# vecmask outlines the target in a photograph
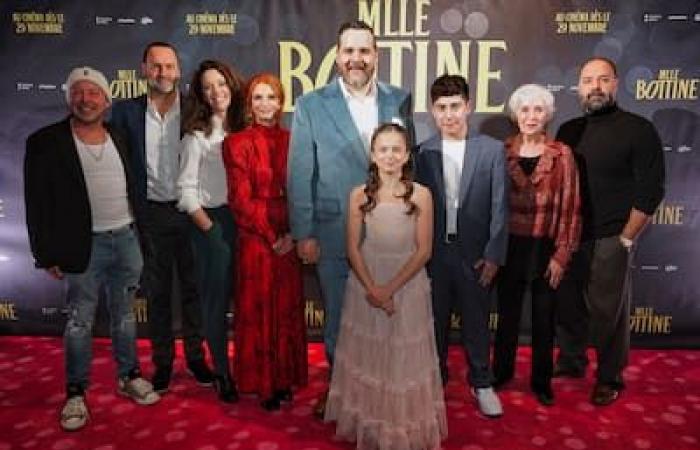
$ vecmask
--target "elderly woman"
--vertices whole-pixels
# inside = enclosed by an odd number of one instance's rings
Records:
[[[239,231],[239,268],[236,290],[236,314],[234,320],[236,354],[234,363],[239,389],[244,393],[257,393],[262,400],[262,407],[270,411],[279,409],[281,402],[291,402],[293,387],[306,385],[307,379],[306,333],[300,262],[297,258],[289,228],[286,191],[287,164],[289,132],[280,126],[284,93],[279,79],[273,75],[264,73],[253,76],[247,86],[245,100],[246,115],[250,123],[247,129],[226,137],[223,156],[228,179],[228,197]]]
[[[203,307],[204,331],[215,368],[214,384],[220,400],[229,403],[237,401],[236,387],[230,374],[228,352],[227,313],[231,303],[232,286],[231,279],[234,241],[236,236],[234,221],[227,204],[227,181],[222,155],[222,143],[226,134],[242,129],[243,120],[242,82],[233,70],[220,61],[208,60],[202,62],[193,77],[184,110],[181,170],[177,184],[179,192],[178,207],[188,213],[192,221],[192,240],[194,249],[198,287]]]
[[[554,402],[551,381],[553,369],[553,355],[555,295],[573,252],[577,247],[581,230],[579,186],[577,170],[571,150],[564,144],[547,137],[546,128],[554,113],[554,99],[552,94],[541,85],[527,84],[518,88],[511,96],[508,104],[512,120],[518,125],[519,133],[506,141],[507,167],[510,180],[509,202],[510,206],[508,257],[498,279],[498,326],[494,349],[494,364],[495,386],[499,387],[513,379],[521,313],[524,293],[529,287],[532,297],[532,366],[530,386],[539,403],[550,407]]]

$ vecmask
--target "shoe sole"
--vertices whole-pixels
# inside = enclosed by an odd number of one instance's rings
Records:
[[[209,382],[203,382],[197,379],[194,373],[188,368],[184,370],[187,372],[185,373],[187,373],[194,378],[195,382],[200,386],[204,387],[208,387],[213,386],[213,380]]]
[[[72,426],[68,424],[63,422],[63,420],[60,420],[60,425],[63,430],[69,432],[74,432],[79,430],[85,427],[87,424],[89,420],[89,416],[85,418],[84,422]]]
[[[159,402],[161,396],[157,396],[154,400],[150,401],[144,399],[140,399],[132,396],[125,392],[120,390],[117,390],[118,394],[123,397],[130,399],[136,403],[143,406],[149,406]],[[157,391],[152,391],[155,392]]]

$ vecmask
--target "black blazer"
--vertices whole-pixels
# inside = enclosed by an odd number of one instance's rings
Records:
[[[89,263],[92,241],[92,218],[86,184],[82,168],[72,134],[69,117],[60,122],[45,127],[30,135],[26,142],[26,151],[24,163],[24,177],[26,220],[31,250],[38,268],[46,268],[57,266],[65,273],[81,273],[85,271]],[[129,201],[133,212],[134,196],[133,181],[128,163],[129,153],[124,139],[111,126],[105,125],[119,153],[125,172]]]

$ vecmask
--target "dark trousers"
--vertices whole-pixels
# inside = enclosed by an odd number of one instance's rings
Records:
[[[631,292],[629,266],[631,253],[620,242],[618,236],[611,236],[586,243],[585,249],[592,252],[591,261],[590,277],[587,289],[587,300],[589,309],[591,338],[596,350],[598,367],[596,375],[597,383],[619,388],[623,388],[622,372],[628,362],[630,339],[630,326],[629,321]]]
[[[532,299],[532,353],[531,386],[534,390],[542,390],[550,386],[553,368],[554,320],[555,292],[543,278],[539,277],[531,281],[526,280],[510,274],[506,265],[498,280],[498,325],[494,345],[494,357],[493,372],[497,380],[506,381],[514,377],[515,369],[515,363],[524,295],[529,285]]]
[[[619,242],[619,237],[617,235],[583,242],[578,253],[586,275],[582,282],[575,279],[570,292],[566,299],[572,307],[563,320],[560,312],[559,324],[567,323],[569,334],[560,337],[560,344],[566,353],[560,357],[558,364],[569,364],[584,360],[581,343],[586,341],[589,330],[591,341],[596,349],[598,368],[596,373],[597,383],[619,388],[623,387],[622,372],[628,361],[630,338],[629,316],[631,291],[629,267],[632,254]],[[578,304],[584,300],[587,313],[577,313]],[[582,326],[588,317],[587,327]]]
[[[584,294],[589,276],[591,251],[579,250],[573,254],[568,268],[556,292],[555,312],[556,322],[556,334],[559,351],[557,359],[557,366],[564,370],[574,372],[584,372],[589,362],[586,352],[589,339],[589,313]]]
[[[171,369],[175,353],[172,318],[173,300],[172,290],[174,270],[179,283],[179,298],[181,302],[182,332],[187,362],[204,359],[201,332],[201,308],[196,288],[194,263],[189,233],[190,221],[189,217],[176,209],[175,202],[158,202],[148,201],[140,219],[141,242],[144,258],[143,283],[148,303],[150,336],[152,345],[152,361],[157,368]]]
[[[432,284],[432,303],[435,322],[435,333],[442,379],[445,384],[448,378],[447,357],[450,323],[450,313],[453,308],[461,314],[461,340],[466,353],[469,368],[468,381],[472,387],[479,388],[491,386],[493,379],[489,364],[490,342],[490,333],[488,326],[491,302],[490,290],[479,286],[477,272],[463,261],[457,244],[440,243],[435,249],[429,267]]]
[[[228,342],[228,336],[229,324],[227,320],[227,314],[230,310],[232,299],[233,274],[232,265],[236,235],[236,231],[232,215],[227,205],[217,208],[207,208],[206,212],[213,223],[212,227],[204,233],[192,223],[191,228],[191,234],[194,251],[198,288],[203,309],[204,331],[209,349],[214,362],[215,373],[222,376],[229,373]]]

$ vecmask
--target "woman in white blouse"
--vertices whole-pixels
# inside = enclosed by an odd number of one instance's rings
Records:
[[[195,253],[196,273],[203,311],[205,336],[214,362],[215,386],[220,400],[230,403],[238,399],[237,391],[229,370],[227,323],[226,317],[232,298],[232,272],[233,252],[236,234],[233,218],[227,204],[227,180],[222,158],[222,142],[227,133],[238,131],[243,127],[243,113],[242,80],[227,65],[218,61],[208,60],[201,63],[193,78],[184,108],[181,168],[177,185],[179,196],[178,207],[189,214],[193,222],[192,241]]]

